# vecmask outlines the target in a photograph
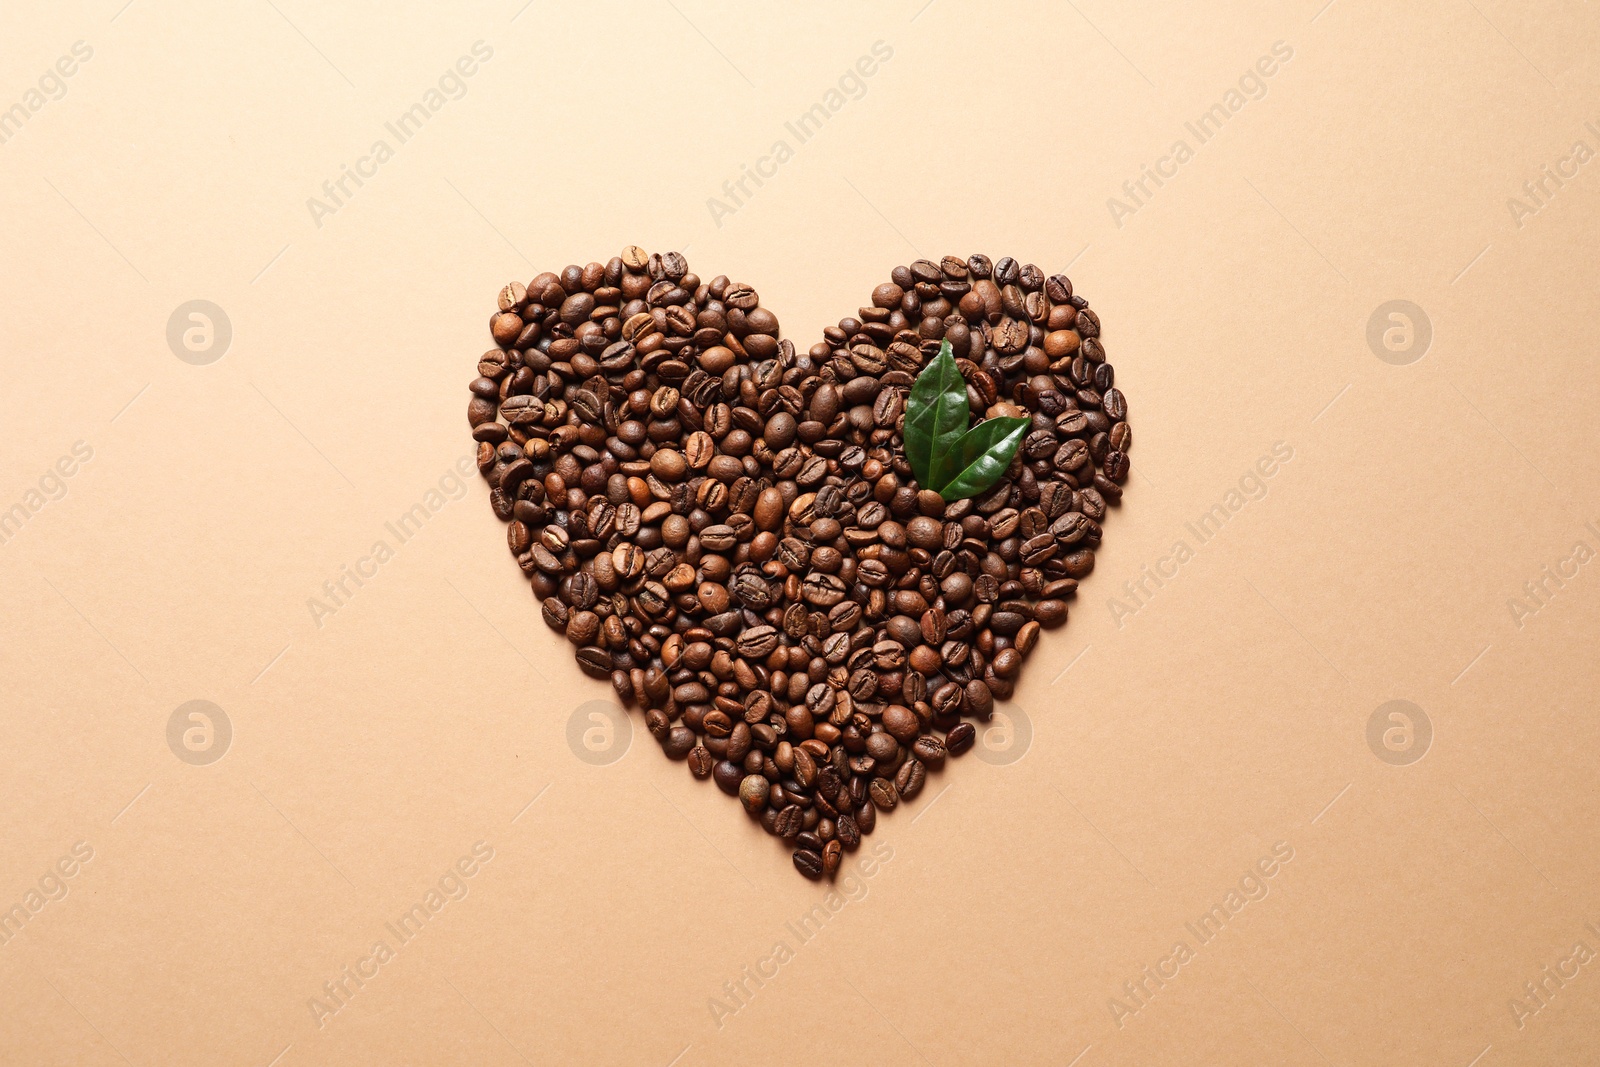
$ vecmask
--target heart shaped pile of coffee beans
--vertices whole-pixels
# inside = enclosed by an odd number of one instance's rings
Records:
[[[494,512],[508,523],[509,548],[543,604],[544,620],[573,644],[579,666],[638,708],[666,755],[719,786],[792,850],[795,867],[811,878],[832,875],[880,815],[922,790],[927,775],[974,746],[976,727],[1012,689],[1042,630],[1063,624],[1078,581],[1090,573],[1107,505],[1120,500],[1132,435],[1095,316],[1064,275],[1045,276],[1037,266],[979,255],[896,267],[864,306],[799,353],[749,285],[692,274],[683,255],[626,248],[621,256],[506,285],[489,325],[496,346],[480,357],[468,413]],[[974,418],[1031,416],[1033,424],[1004,477],[979,497],[949,502],[914,483],[902,440],[906,395],[943,340],[952,343]]]

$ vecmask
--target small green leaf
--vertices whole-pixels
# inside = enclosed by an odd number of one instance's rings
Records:
[[[1005,473],[1032,423],[1030,417],[999,417],[986,420],[971,428],[959,439],[954,465],[958,473],[938,491],[947,502],[978,495],[993,486]]]
[[[937,482],[955,473],[953,459],[959,441],[969,422],[970,413],[965,382],[953,357],[950,343],[941,342],[938,354],[918,376],[907,399],[904,432],[905,452],[917,482],[925,488],[934,488]]]

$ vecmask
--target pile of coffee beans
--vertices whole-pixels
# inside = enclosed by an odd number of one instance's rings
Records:
[[[929,775],[972,747],[996,700],[1010,699],[1024,660],[1047,629],[1064,624],[1077,583],[1091,571],[1107,506],[1120,501],[1131,441],[1126,405],[1101,341],[1099,319],[1063,274],[1046,277],[1037,266],[978,255],[896,267],[862,307],[800,353],[748,284],[693,274],[683,255],[626,248],[621,256],[506,285],[489,324],[495,346],[480,358],[467,412],[493,507],[550,626],[571,641],[579,666],[638,707],[665,753],[734,797],[769,832],[792,846],[794,866],[811,878],[832,875],[884,812],[917,795]],[[1005,477],[980,497],[949,502],[914,483],[901,438],[907,392],[942,340],[949,340],[965,380],[973,419],[1021,415],[1034,421]]]

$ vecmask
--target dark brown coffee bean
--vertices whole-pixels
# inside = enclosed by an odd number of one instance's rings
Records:
[[[966,684],[963,695],[963,710],[968,714],[981,718],[987,718],[993,710],[993,695],[987,686],[983,681],[975,679]]]
[[[824,573],[813,573],[806,576],[803,583],[803,597],[807,603],[820,608],[828,608],[839,603],[844,598],[847,588],[844,582],[836,575]]]
[[[882,722],[885,730],[900,743],[909,745],[916,739],[920,731],[920,724],[916,716],[910,709],[900,705],[889,705],[882,714]]]
[[[886,731],[870,733],[865,742],[866,753],[880,763],[886,764],[891,763],[897,758],[900,750],[900,744],[892,734]]]
[[[702,716],[701,729],[709,737],[719,739],[725,739],[730,736],[733,728],[733,723],[728,714],[720,710],[715,709]]]
[[[802,831],[804,819],[804,811],[800,806],[793,804],[788,804],[778,813],[774,831],[777,836],[784,838],[794,838]]]
[[[793,773],[796,782],[804,788],[809,789],[815,784],[817,777],[817,767],[813,755],[805,749],[796,749],[793,753]]]
[[[589,646],[579,650],[576,656],[576,661],[581,669],[592,677],[604,679],[609,678],[616,664],[613,656],[604,649],[597,646]]]
[[[930,703],[937,714],[951,714],[960,709],[963,693],[961,684],[951,681],[945,683],[935,690],[930,699]]]
[[[669,758],[680,759],[686,757],[696,744],[695,733],[684,725],[676,725],[671,727],[662,743],[663,749]]]
[[[779,631],[771,626],[764,625],[749,628],[739,635],[737,645],[740,655],[753,659],[766,657],[777,647],[780,638]]]
[[[1111,481],[1119,484],[1125,481],[1130,471],[1130,463],[1125,453],[1113,450],[1108,452],[1101,466],[1105,475]]]
[[[1062,559],[1063,569],[1067,576],[1077,579],[1081,579],[1087,576],[1093,570],[1094,554],[1092,550],[1080,550],[1069,554]]]
[[[742,763],[724,759],[714,765],[712,772],[713,779],[721,790],[730,795],[737,795],[745,773]]]
[[[793,854],[793,861],[796,868],[806,877],[814,880],[822,878],[824,871],[824,857],[818,852],[803,848],[797,848]]]
[[[976,737],[976,729],[970,722],[961,722],[953,726],[946,734],[944,741],[945,747],[948,753],[953,756],[959,756],[972,748]]]
[[[915,797],[925,782],[926,770],[922,762],[915,757],[906,761],[900,768],[895,777],[895,787],[900,799],[909,800]]]

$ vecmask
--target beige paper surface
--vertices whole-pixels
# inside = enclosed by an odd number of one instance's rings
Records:
[[[1600,540],[1594,253],[1600,230],[1600,25],[1586,4],[1304,2],[794,5],[345,5],[96,1],[9,6],[0,16],[0,361],[0,590],[6,756],[0,760],[0,1061],[9,1064],[718,1064],[826,1061],[907,1064],[1582,1064],[1600,1056],[1595,670]],[[860,305],[897,262],[981,251],[1068,272],[1099,313],[1135,428],[1134,475],[1066,629],[1049,633],[980,746],[880,824],[830,898],[714,788],[671,762],[543,624],[467,457],[466,390],[499,286],[629,245],[686,250],[692,269],[752,283],[799,346]]]

